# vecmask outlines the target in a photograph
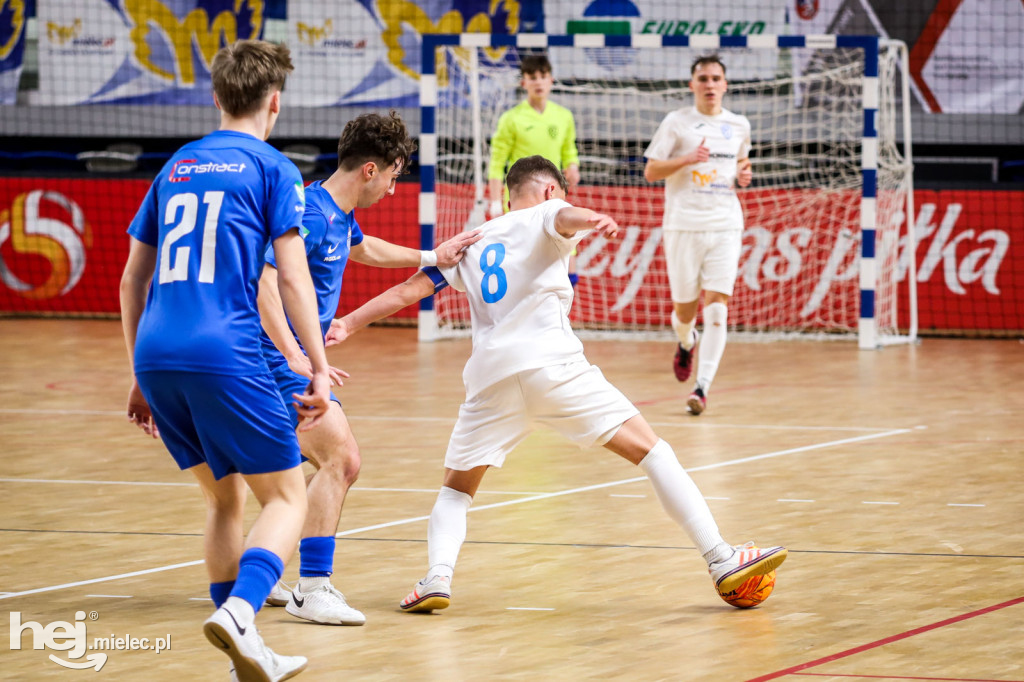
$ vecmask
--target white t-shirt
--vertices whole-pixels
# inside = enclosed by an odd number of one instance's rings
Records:
[[[708,161],[684,167],[666,178],[663,229],[681,231],[743,230],[743,212],[734,188],[737,171],[737,160],[748,157],[751,146],[751,126],[746,117],[724,110],[716,116],[704,116],[694,106],[669,113],[661,123],[644,155],[649,159],[665,161],[692,152],[699,147],[702,140],[709,149],[710,157]]]
[[[450,286],[466,293],[471,313],[473,349],[463,373],[468,398],[491,385],[520,371],[569,362],[582,358],[583,346],[572,330],[567,316],[574,296],[568,277],[568,256],[588,230],[579,231],[571,238],[565,238],[555,230],[554,222],[557,212],[572,205],[554,198],[534,207],[512,211],[484,224],[482,239],[468,248],[463,260],[454,268],[438,268]]]

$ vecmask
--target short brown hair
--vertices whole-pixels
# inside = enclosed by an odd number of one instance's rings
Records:
[[[255,113],[267,95],[274,90],[283,90],[286,78],[293,68],[289,50],[285,45],[256,40],[238,40],[232,44],[221,48],[214,57],[211,67],[213,89],[222,110],[235,118]]]
[[[547,74],[552,72],[552,66],[546,55],[540,54],[522,56],[520,70],[522,75],[537,73]]]
[[[553,180],[558,183],[564,192],[568,193],[568,184],[563,174],[552,162],[540,155],[535,155],[520,159],[513,164],[506,177],[506,183],[510,193],[517,190],[526,183],[535,178],[543,178]]]
[[[691,66],[691,76],[694,76],[696,70],[699,66],[711,64],[717,64],[722,68],[723,76],[726,74],[726,67],[718,55],[706,55],[698,57],[694,60]]]
[[[386,116],[375,113],[363,114],[347,123],[340,137],[338,145],[338,167],[344,170],[351,170],[368,161],[373,161],[383,168],[390,168],[399,160],[404,173],[408,173],[412,153],[416,150],[417,145],[409,136],[407,129],[399,114],[393,110]]]

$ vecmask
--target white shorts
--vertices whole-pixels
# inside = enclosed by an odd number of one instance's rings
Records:
[[[606,379],[600,369],[584,360],[558,366],[526,370],[498,382],[478,393],[462,405],[445,455],[445,467],[461,471],[484,465],[500,467],[508,454],[539,425],[547,425],[582,447],[607,443],[624,422],[639,413],[638,409]]]
[[[676,303],[689,303],[698,299],[701,290],[709,290],[732,296],[737,275],[742,243],[742,230],[714,231],[689,231],[667,230],[662,235],[672,300]]]

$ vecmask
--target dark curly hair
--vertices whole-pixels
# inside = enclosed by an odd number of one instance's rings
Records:
[[[368,161],[373,161],[383,168],[389,168],[399,161],[403,172],[408,172],[411,156],[416,149],[416,143],[410,138],[406,127],[398,113],[393,110],[387,116],[374,113],[363,114],[347,123],[341,135],[338,145],[338,166],[343,170],[351,170]]]

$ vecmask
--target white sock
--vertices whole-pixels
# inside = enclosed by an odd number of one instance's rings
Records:
[[[681,345],[685,350],[689,350],[693,348],[695,341],[693,332],[695,324],[695,318],[686,323],[680,321],[673,309],[671,316],[671,324],[676,333]]]
[[[703,314],[704,330],[697,372],[697,385],[707,394],[716,373],[726,345],[727,329],[727,306],[722,303],[714,303],[704,307]]]
[[[668,515],[682,527],[701,554],[709,564],[731,554],[732,549],[723,539],[706,502],[695,484],[680,464],[674,452],[668,443],[660,439],[638,465],[651,481],[658,498]]]
[[[466,537],[467,521],[467,514],[473,500],[471,496],[448,487],[442,487],[432,510],[428,524],[428,561],[429,565],[428,580],[435,576],[452,578],[459,551]]]
[[[241,627],[245,628],[252,624],[255,618],[255,613],[253,607],[246,601],[239,597],[229,596],[221,607],[228,607],[230,611],[235,617]]]
[[[300,592],[305,593],[310,592],[324,585],[330,585],[330,576],[311,576],[309,577],[299,577],[298,586]]]

